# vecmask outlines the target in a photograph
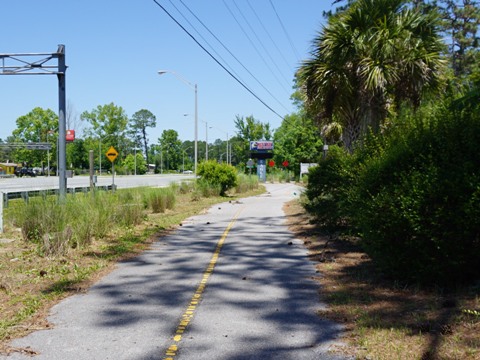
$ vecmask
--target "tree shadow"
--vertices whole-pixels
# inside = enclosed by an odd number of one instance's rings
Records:
[[[376,268],[372,260],[363,252],[358,238],[327,234],[318,226],[301,210],[291,209],[289,216],[289,226],[296,235],[304,240],[305,245],[309,248],[310,258],[317,263],[317,269],[322,274],[320,280],[322,287],[321,297],[329,307],[322,315],[345,324],[347,329],[352,330],[363,327],[375,329],[393,329],[400,330],[408,336],[422,337],[423,345],[416,356],[424,360],[440,359],[442,355],[442,346],[447,338],[455,336],[462,304],[478,296],[478,291],[474,294],[468,293],[468,289],[442,289],[432,286],[431,288],[408,284],[389,278]],[[474,350],[472,345],[459,342],[459,346]]]

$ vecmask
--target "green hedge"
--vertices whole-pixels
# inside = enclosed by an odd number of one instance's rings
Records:
[[[365,170],[359,176],[355,216],[356,223],[361,230],[366,250],[381,268],[390,275],[420,282],[449,284],[473,278],[480,275],[480,156],[479,147],[480,141],[480,119],[477,112],[446,109],[433,113],[430,119],[417,120],[417,126],[407,132],[404,137],[388,144],[382,155],[366,163]]]
[[[328,157],[320,162],[318,166],[309,169],[308,176],[308,185],[305,193],[306,199],[304,206],[308,212],[315,216],[316,219],[326,230],[333,231],[349,223],[349,207],[348,203],[350,199],[348,195],[354,180],[353,168],[355,167],[352,157],[347,154],[344,150],[336,146],[331,146]]]
[[[371,137],[364,142],[364,146],[351,156],[334,153],[309,175],[306,208],[327,226],[346,225],[358,231],[366,250],[384,274],[398,279],[421,283],[449,285],[478,278],[480,274],[480,117],[477,104],[470,106],[464,104],[459,108],[449,107],[428,109],[415,115],[405,115],[397,119],[397,126],[380,138]]]

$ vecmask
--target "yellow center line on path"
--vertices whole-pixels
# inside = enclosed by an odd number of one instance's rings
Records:
[[[164,360],[174,360],[179,348],[179,344],[187,327],[193,318],[195,312],[205,290],[208,279],[212,274],[219,257],[220,252],[229,232],[235,223],[243,208],[240,208],[234,216],[230,223],[229,223],[217,245],[209,263],[203,274],[202,279],[190,301],[186,311],[182,314],[181,319],[176,329],[175,334],[173,337],[173,343],[168,348],[165,353]]]

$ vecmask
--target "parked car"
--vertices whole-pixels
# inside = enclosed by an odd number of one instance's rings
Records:
[[[39,176],[40,175],[44,175],[43,169],[40,167],[35,167],[32,169],[35,174],[35,175]]]
[[[26,176],[36,177],[36,173],[34,172],[32,168],[23,167],[21,168],[17,168],[14,173],[17,177],[21,177]]]

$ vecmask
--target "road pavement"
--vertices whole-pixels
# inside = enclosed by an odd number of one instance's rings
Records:
[[[194,178],[194,175],[174,174],[151,174],[147,175],[116,175],[115,177],[104,175],[97,177],[97,186],[107,186],[112,185],[112,181],[119,188],[127,188],[145,186],[157,186],[164,187],[169,185],[173,182],[177,182]],[[58,176],[38,176],[33,178],[25,177],[0,178],[0,191],[5,192],[34,191],[40,190],[57,189],[59,188]],[[76,176],[67,179],[67,188],[90,187],[90,180],[89,176]]]
[[[332,347],[340,344],[341,326],[325,320],[316,315],[316,311],[325,307],[320,301],[314,264],[309,261],[303,243],[291,234],[284,223],[283,204],[299,195],[300,189],[290,184],[267,184],[268,194],[220,204],[212,207],[204,214],[188,218],[173,234],[158,239],[151,249],[136,258],[120,263],[117,269],[103,278],[86,293],[67,298],[52,309],[49,320],[52,324],[51,329],[38,331],[12,342],[11,346],[33,350],[39,354],[33,359],[86,359],[144,360],[151,359],[189,360],[215,359],[236,360],[259,359],[317,359],[338,360],[347,358],[328,352]],[[32,359],[21,352],[0,359]]]

